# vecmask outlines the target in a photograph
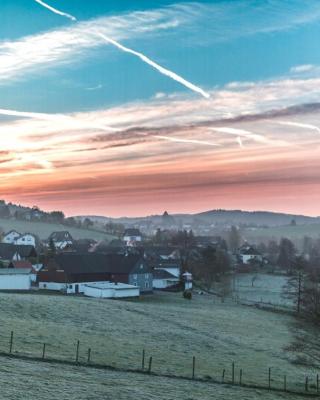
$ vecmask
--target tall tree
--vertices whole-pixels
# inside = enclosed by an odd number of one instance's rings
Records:
[[[234,226],[232,226],[229,233],[228,237],[228,241],[229,247],[232,252],[235,252],[240,246],[241,240],[241,236],[238,228]]]
[[[291,268],[291,275],[288,279],[286,284],[283,286],[282,293],[282,297],[288,299],[292,301],[295,307],[297,313],[300,314],[302,306],[303,299],[305,286],[306,285],[307,275],[306,271],[307,269],[306,261],[301,257],[296,257],[293,262]]]
[[[290,240],[286,238],[282,238],[280,242],[279,249],[279,253],[278,262],[279,266],[285,269],[289,274],[294,267],[294,264],[296,251],[294,245]]]

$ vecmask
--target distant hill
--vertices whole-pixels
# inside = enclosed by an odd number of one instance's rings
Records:
[[[301,215],[280,213],[264,211],[253,211],[231,210],[212,210],[196,214],[195,216],[201,220],[204,219],[217,223],[234,224],[244,224],[262,226],[278,226],[289,225],[293,220],[297,224],[310,224],[320,222],[320,217],[312,217]]]
[[[231,210],[211,210],[194,214],[173,214],[169,215],[165,213],[161,215],[154,215],[142,217],[127,217],[115,218],[100,216],[89,215],[76,217],[74,218],[84,220],[85,218],[89,218],[101,224],[112,221],[128,225],[148,223],[158,224],[161,225],[165,220],[167,224],[170,223],[180,227],[184,224],[212,224],[224,226],[236,225],[264,227],[273,227],[286,226],[292,223],[299,225],[304,225],[320,223],[320,218],[301,215],[281,213],[265,211],[253,211]]]
[[[8,219],[0,218],[0,229],[6,232],[12,229],[16,230],[21,233],[28,232],[36,235],[43,240],[48,238],[50,234],[54,231],[61,231],[65,230],[69,231],[74,239],[87,239],[104,240],[109,241],[113,239],[114,237],[105,233],[94,230],[81,228],[71,227],[60,224],[42,222],[38,221],[21,221],[12,219]]]

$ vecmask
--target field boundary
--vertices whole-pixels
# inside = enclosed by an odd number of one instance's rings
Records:
[[[200,383],[216,385],[222,385],[235,387],[235,386],[248,389],[255,389],[274,392],[292,394],[304,397],[319,398],[319,393],[317,392],[301,391],[276,387],[251,384],[241,382],[219,380],[212,377],[206,378],[202,378],[195,376],[194,371],[191,377],[186,376],[162,373],[155,372],[151,370],[152,358],[151,356],[149,360],[149,365],[145,368],[125,368],[104,364],[98,364],[90,361],[84,362],[73,360],[58,359],[50,357],[39,357],[25,354],[0,352],[0,358],[15,359],[34,362],[39,362],[49,364],[56,364],[82,368],[90,368],[99,370],[112,371],[122,373],[142,374],[151,378],[156,377],[196,382]]]

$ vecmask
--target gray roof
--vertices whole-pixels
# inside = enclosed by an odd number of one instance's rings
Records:
[[[178,279],[176,276],[165,270],[157,269],[156,268],[153,272],[153,279],[174,279],[179,281],[179,277]]]
[[[31,273],[32,269],[30,268],[0,268],[0,275],[16,275],[20,274],[21,275],[25,274],[29,275]]]

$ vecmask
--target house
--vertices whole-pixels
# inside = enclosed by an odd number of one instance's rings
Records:
[[[30,245],[34,247],[36,247],[37,238],[32,234],[30,233],[24,233],[15,239],[14,243],[18,245]]]
[[[165,289],[175,287],[180,284],[180,279],[171,273],[165,270],[159,269],[158,270],[154,270],[153,275],[153,288],[156,289]]]
[[[0,243],[0,261],[5,262],[15,261],[20,260],[30,260],[37,257],[37,254],[36,250],[33,246],[29,245],[18,245],[6,243]]]
[[[141,293],[152,292],[152,272],[144,259],[138,254],[125,255],[121,254],[85,253],[81,254],[75,253],[61,253],[48,262],[38,274],[39,288],[64,291],[67,293],[84,293],[84,284],[89,284],[95,282],[106,282],[123,283],[139,287]]]
[[[247,245],[244,245],[239,249],[238,254],[239,259],[242,264],[249,264],[253,262],[262,263],[263,261],[263,257],[261,253],[256,249],[252,246],[245,244]]]
[[[157,263],[154,267],[154,270],[162,270],[166,271],[177,278],[180,278],[181,268],[181,264],[180,260],[161,260],[161,261]]]
[[[86,296],[98,298],[124,298],[139,297],[140,291],[138,287],[133,285],[130,285],[122,283],[104,282],[94,283],[84,285],[84,289],[83,294]]]
[[[123,234],[123,239],[127,246],[132,246],[142,241],[142,235],[139,229],[133,228],[128,228],[130,229],[126,229],[124,235]]]
[[[32,272],[30,268],[0,268],[0,290],[31,290],[31,272]]]
[[[57,232],[52,232],[48,239],[49,244],[52,241],[54,244],[56,248],[61,250],[67,247],[71,247],[73,244],[73,239],[71,235],[68,231],[55,231]]]
[[[8,231],[10,232],[5,233],[2,239],[2,243],[10,244],[14,244],[16,239],[22,235],[18,232],[14,230]]]

